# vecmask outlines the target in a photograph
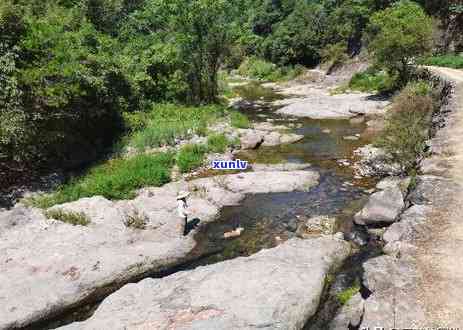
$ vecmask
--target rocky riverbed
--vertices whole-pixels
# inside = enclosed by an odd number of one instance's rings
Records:
[[[316,315],[324,299],[327,280],[352,252],[354,246],[368,244],[368,237],[356,231],[352,218],[365,201],[369,191],[375,188],[375,180],[356,175],[352,167],[356,160],[355,150],[369,142],[368,137],[363,135],[371,115],[362,111],[365,102],[376,102],[373,108],[378,109],[387,105],[383,100],[371,100],[361,97],[349,106],[354,109],[356,120],[335,119],[327,111],[325,119],[293,118],[277,114],[274,101],[290,96],[271,92],[256,99],[248,95],[243,110],[255,121],[251,129],[237,132],[245,149],[230,156],[250,161],[252,172],[217,176],[175,182],[160,188],[147,188],[139,191],[135,200],[113,202],[97,196],[53,208],[86,213],[91,222],[88,226],[73,226],[51,219],[46,219],[41,210],[28,208],[20,205],[0,215],[0,250],[5,257],[0,264],[0,282],[8,284],[0,286],[0,329],[34,326],[52,328],[64,323],[43,324],[44,320],[53,318],[57,321],[65,311],[100,301],[114,291],[85,322],[70,324],[69,328],[115,328],[129,326],[168,328],[174,325],[183,328],[239,328],[266,327],[301,328]],[[187,237],[179,237],[176,232],[175,197],[179,190],[191,191],[191,211],[199,224]],[[221,239],[224,231],[234,229],[239,225],[245,228],[241,237],[228,241]],[[127,227],[127,219],[136,216],[145,220],[145,230]],[[317,88],[319,82],[308,82],[300,90]],[[162,277],[127,285],[148,277]],[[341,240],[344,236],[355,244]],[[173,274],[164,278],[163,273]],[[339,231],[344,234],[332,236]]]

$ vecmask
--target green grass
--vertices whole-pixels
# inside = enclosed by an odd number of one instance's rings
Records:
[[[56,210],[49,210],[45,212],[45,216],[49,219],[53,219],[67,223],[75,226],[79,225],[83,226],[87,226],[91,222],[89,218],[84,213],[78,212],[65,211],[63,210],[58,209]]]
[[[266,81],[279,81],[290,80],[295,78],[303,72],[304,68],[301,66],[295,66],[279,67],[275,64],[256,57],[252,57],[245,60],[240,66],[238,70],[239,74],[250,78],[255,79]]]
[[[25,202],[45,209],[54,205],[74,201],[84,197],[103,196],[109,199],[128,199],[134,197],[134,191],[145,186],[160,186],[170,181],[170,170],[174,163],[174,156],[170,153],[153,155],[140,155],[127,159],[118,159],[109,161],[93,168],[86,174],[69,182],[61,187],[54,193],[33,198]]]
[[[360,288],[359,284],[358,283],[353,286],[346,289],[338,293],[336,296],[337,299],[341,305],[345,305],[353,296],[359,292]]]
[[[421,64],[428,65],[437,66],[448,67],[458,69],[463,69],[463,56],[455,55],[440,55],[442,56],[437,56],[429,57],[420,61]]]
[[[195,134],[202,135],[206,135],[208,125],[226,114],[225,108],[219,105],[215,105],[196,107],[190,107],[171,104],[159,104],[153,106],[153,108],[147,115],[128,116],[129,126],[139,128],[132,135],[129,144],[142,151],[151,148],[166,145],[174,145],[177,139],[185,139],[191,137]]]
[[[251,125],[249,120],[247,116],[239,112],[232,112],[230,116],[231,122],[232,127],[245,129],[250,128]]]
[[[176,163],[182,173],[186,173],[199,167],[203,164],[205,155],[207,151],[207,147],[203,145],[191,144],[187,144],[182,147],[178,153],[176,159]]]
[[[207,147],[208,151],[216,153],[222,153],[226,151],[227,147],[228,147],[233,144],[224,134],[213,134],[208,136],[207,143]]]
[[[393,79],[391,79],[387,73],[381,71],[377,72],[372,70],[366,70],[366,71],[355,74],[351,79],[348,85],[348,89],[365,92],[376,91],[386,91],[391,89],[393,85]]]

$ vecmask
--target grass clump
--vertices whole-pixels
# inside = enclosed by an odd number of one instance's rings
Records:
[[[45,212],[45,216],[49,219],[53,219],[56,220],[76,226],[78,225],[82,226],[86,226],[90,224],[90,220],[87,215],[81,212],[76,212],[66,211],[59,209],[55,209],[57,210],[49,210]]]
[[[386,72],[382,71],[376,71],[372,69],[369,69],[363,72],[356,73],[351,79],[348,85],[349,89],[358,91],[367,92],[375,91],[382,92],[390,91],[394,85],[394,80]]]
[[[341,305],[345,305],[352,297],[360,291],[360,286],[357,282],[356,284],[338,293],[337,293],[336,297],[339,302]]]
[[[375,141],[375,145],[382,148],[393,157],[391,161],[400,165],[403,172],[407,173],[413,170],[418,160],[424,156],[426,142],[430,136],[430,132],[432,116],[435,107],[433,99],[431,95],[432,90],[428,83],[422,82],[415,82],[407,85],[400,94],[396,96],[386,118],[386,125],[384,130]]]
[[[463,69],[463,56],[459,55],[443,55],[439,56],[434,56],[426,58],[421,61],[421,64],[428,65],[437,66],[448,67],[458,69]]]
[[[278,81],[294,79],[303,72],[304,68],[299,65],[295,66],[279,67],[275,64],[255,57],[252,57],[247,59],[242,63],[238,69],[240,75],[249,77],[255,79],[266,81]]]
[[[232,112],[230,116],[231,123],[232,127],[244,129],[250,128],[251,124],[249,118],[245,115],[239,112]]]
[[[146,215],[135,210],[131,213],[126,215],[125,222],[124,220],[124,225],[129,228],[135,229],[142,230],[146,229],[146,224],[147,226],[148,219]]]
[[[130,144],[142,151],[151,148],[166,145],[174,145],[178,139],[185,139],[191,137],[196,134],[202,135],[206,135],[208,125],[224,115],[226,110],[220,105],[215,105],[196,107],[192,107],[169,104],[159,104],[153,106],[152,110],[144,117],[140,115],[134,118],[129,116],[129,124],[140,129],[133,133]]]
[[[84,197],[103,196],[109,199],[128,199],[134,197],[134,191],[145,186],[160,186],[170,181],[170,170],[174,162],[174,156],[170,153],[152,155],[140,155],[127,159],[115,159],[93,168],[86,174],[69,182],[61,187],[54,194],[39,196],[28,202],[36,207],[47,208],[54,205],[74,201]]]
[[[227,148],[228,147],[233,144],[224,134],[213,134],[208,136],[207,143],[207,150],[215,153],[224,153]]]
[[[203,164],[205,155],[207,151],[206,146],[197,144],[187,144],[182,147],[178,153],[176,159],[176,163],[179,168],[181,173],[185,173],[190,171],[199,167]]]

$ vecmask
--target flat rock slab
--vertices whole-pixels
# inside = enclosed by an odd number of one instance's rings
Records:
[[[350,246],[347,242],[330,237],[307,240],[293,239],[273,249],[262,251],[250,257],[231,260],[185,272],[181,272],[161,279],[146,279],[136,284],[128,284],[105,300],[90,319],[61,328],[69,330],[112,329],[277,329],[301,329],[309,318],[317,311],[326,278],[330,270],[339,265],[350,253]]]
[[[55,207],[68,211],[83,212],[92,220],[88,226],[76,226],[45,218],[41,210],[21,207],[0,214],[0,329],[23,327],[59,314],[68,309],[105,296],[130,281],[136,280],[154,272],[162,271],[189,260],[189,254],[196,245],[192,235],[180,237],[175,227],[179,220],[176,213],[176,195],[181,189],[192,192],[189,203],[192,218],[199,218],[202,224],[215,220],[223,206],[238,204],[246,194],[280,192],[299,190],[305,191],[318,184],[318,174],[311,171],[243,173],[169,184],[159,188],[142,189],[134,200],[113,202],[101,197],[88,198]],[[147,230],[128,229],[124,224],[127,217],[137,213],[147,218]]]
[[[285,106],[276,112],[280,114],[299,117],[305,117],[315,119],[347,119],[355,117],[361,114],[365,115],[382,114],[386,113],[384,108],[390,103],[387,101],[371,100],[371,95],[363,93],[332,95],[327,93],[317,92],[302,99],[296,99],[294,103]]]

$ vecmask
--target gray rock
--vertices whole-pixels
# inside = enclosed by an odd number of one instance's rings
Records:
[[[449,168],[449,165],[447,161],[438,156],[423,159],[420,165],[421,172],[426,175],[435,175],[439,176],[444,175],[448,172]]]
[[[257,131],[252,131],[254,132],[249,132],[246,134],[240,137],[241,148],[244,150],[253,149],[255,149],[261,145],[264,139],[264,137],[262,133]]]
[[[282,134],[280,138],[281,145],[282,144],[289,144],[301,141],[303,138],[304,140],[304,135],[292,134]]]
[[[329,330],[345,330],[353,328],[356,328],[360,325],[364,311],[364,301],[360,293],[355,294],[341,309],[337,314],[329,326]]]
[[[172,183],[159,188],[147,188],[140,191],[135,199],[130,201],[111,202],[101,197],[88,198],[55,207],[60,209],[85,213],[92,220],[88,226],[75,226],[58,221],[46,219],[40,210],[20,208],[1,214],[9,220],[0,223],[0,284],[0,329],[24,327],[78,305],[90,297],[98,299],[128,282],[142,275],[165,270],[189,260],[191,252],[196,244],[192,235],[180,238],[176,230],[178,219],[176,212],[176,196],[179,190],[192,191],[189,201],[191,215],[205,223],[216,219],[222,207],[240,202],[246,194],[306,190],[317,184],[318,174],[310,171],[290,172],[254,172]],[[134,210],[147,217],[147,230],[134,230],[125,226],[126,218]]]
[[[161,279],[146,279],[136,284],[129,284],[105,299],[90,319],[61,328],[69,330],[106,329],[125,329],[134,327],[143,329],[300,329],[317,310],[323,289],[325,279],[330,269],[340,264],[350,254],[350,248],[348,243],[328,237],[312,240],[303,240],[293,239],[273,249],[262,251],[248,258],[239,258],[185,272],[181,272]]]
[[[424,324],[425,318],[425,314],[416,295],[416,287],[418,282],[417,273],[408,261],[398,259],[388,256],[381,256],[367,261],[364,265],[364,279],[363,283],[372,293],[365,302],[365,310],[360,328],[368,327],[373,328],[379,326],[386,328],[405,328],[416,327]]]
[[[383,239],[386,243],[390,243],[396,241],[410,241],[415,238],[419,230],[420,226],[424,225],[426,221],[427,215],[430,211],[430,207],[423,205],[414,205],[405,211],[400,217],[400,221],[395,223],[391,225],[383,235]]]
[[[355,215],[355,222],[361,225],[383,223],[392,223],[396,221],[399,215],[405,206],[403,192],[397,187],[390,187],[371,195],[368,202],[362,210]]]
[[[277,132],[269,132],[271,133],[267,133],[264,137],[264,141],[262,145],[265,146],[269,147],[272,146],[276,146],[282,144],[281,139],[281,134]]]

